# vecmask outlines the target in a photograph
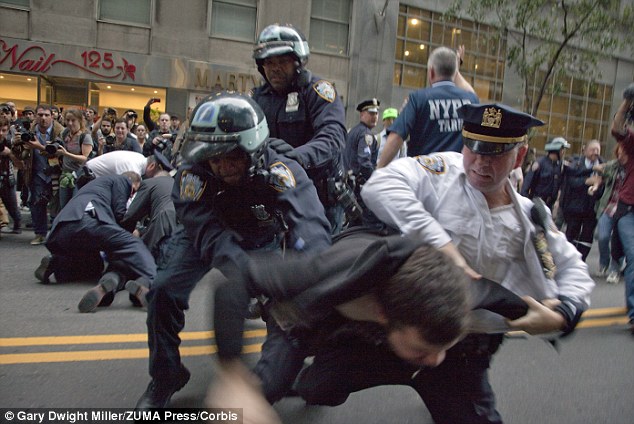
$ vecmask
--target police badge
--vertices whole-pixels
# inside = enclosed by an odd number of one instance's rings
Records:
[[[436,174],[444,174],[446,170],[446,166],[443,158],[439,154],[434,156],[417,156],[415,159],[423,168]]]
[[[367,146],[370,148],[375,140],[374,136],[371,134],[366,134],[364,138],[364,140]]]
[[[292,93],[288,93],[287,98],[286,107],[285,111],[288,112],[296,112],[299,108],[299,104],[298,93],[296,92],[290,92]]]
[[[324,80],[320,80],[313,85],[313,87],[317,94],[323,99],[331,103],[336,99],[336,91],[333,85],[329,82]]]
[[[198,201],[204,192],[206,184],[198,175],[183,171],[180,181],[180,198],[183,200]]]
[[[279,192],[281,192],[296,186],[295,178],[292,172],[286,165],[281,162],[276,162],[271,165],[269,170],[270,174],[270,178],[269,183],[272,188]]]

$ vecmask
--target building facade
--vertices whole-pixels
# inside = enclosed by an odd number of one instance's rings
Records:
[[[482,101],[499,101],[516,106],[520,105],[522,94],[518,77],[505,66],[506,38],[501,37],[497,43],[484,42],[487,35],[498,30],[481,23],[462,21],[450,23],[441,18],[449,2],[432,0],[208,0],[0,0],[0,101],[13,100],[19,109],[39,103],[53,103],[64,108],[95,106],[101,113],[107,106],[119,110],[134,109],[140,113],[149,98],[158,97],[161,101],[152,107],[183,116],[202,96],[223,89],[247,92],[262,81],[251,55],[257,34],[270,23],[291,23],[306,33],[312,53],[307,66],[316,74],[333,81],[346,106],[348,127],[352,127],[359,120],[355,105],[363,99],[378,97],[383,107],[400,107],[410,91],[426,86],[426,65],[428,52],[441,45],[452,47],[465,44],[468,51],[461,71],[473,85]],[[624,53],[611,53],[600,60],[601,79],[595,83],[571,78],[561,87],[548,93],[539,114],[549,124],[534,140],[539,150],[548,138],[561,135],[572,141],[578,151],[582,143],[594,137],[610,144],[608,127],[623,90],[634,78],[634,61]]]

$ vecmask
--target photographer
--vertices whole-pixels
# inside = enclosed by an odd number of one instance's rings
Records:
[[[630,331],[634,334],[634,161],[630,159],[634,158],[634,130],[632,126],[634,122],[634,83],[631,83],[623,93],[623,100],[614,118],[611,130],[613,135],[629,158],[625,166],[625,174],[619,194],[619,199],[616,211],[613,217],[615,228],[622,244],[626,259],[626,266],[624,276],[626,288],[625,292],[627,313],[629,320]]]
[[[171,127],[171,118],[169,114],[163,113],[159,115],[158,125],[151,120],[150,111],[150,106],[161,101],[157,98],[151,98],[146,105],[144,109],[144,121],[146,124],[148,131],[150,131],[148,138],[150,142],[145,144],[143,150],[143,154],[146,156],[151,156],[156,149],[161,153],[171,162],[172,158],[172,148],[176,136],[176,132],[172,132]]]
[[[45,242],[48,226],[47,206],[53,195],[52,184],[56,160],[56,155],[49,155],[46,151],[46,146],[59,139],[60,132],[53,125],[52,109],[50,105],[37,105],[36,112],[35,125],[29,132],[24,128],[14,136],[13,144],[20,143],[31,154],[27,155],[25,163],[25,183],[29,189],[29,197],[28,201],[31,213],[35,238],[31,241],[31,245],[39,245]]]
[[[125,111],[123,117],[126,119],[130,135],[135,138],[136,138],[136,129],[138,124],[137,123],[138,114],[132,109],[130,109]]]
[[[17,204],[16,189],[15,168],[20,169],[23,167],[23,163],[14,153],[11,149],[11,142],[7,138],[10,126],[10,122],[8,118],[4,116],[0,116],[0,197],[13,221],[13,225],[12,234],[21,234],[21,214]]]
[[[81,167],[90,157],[93,147],[93,143],[90,134],[86,128],[82,111],[74,108],[64,112],[64,117],[68,127],[62,132],[61,137],[64,143],[60,143],[55,153],[61,160],[61,172],[59,193],[60,209],[64,207],[72,197],[76,194],[78,189],[75,183],[74,171],[78,171]]]
[[[113,145],[115,138],[113,130],[114,124],[116,120],[116,114],[112,108],[107,108],[104,113],[93,126],[92,138],[97,140],[97,156],[104,154],[104,149],[106,145]],[[113,116],[112,112],[115,113]]]
[[[110,139],[106,139],[106,142],[103,148],[103,154],[117,150],[124,150],[142,153],[142,149],[136,139],[130,135],[128,128],[127,120],[124,118],[118,118],[114,124],[114,140]]]

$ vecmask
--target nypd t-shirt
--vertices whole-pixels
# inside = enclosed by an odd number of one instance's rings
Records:
[[[435,152],[450,151],[461,152],[463,145],[461,134],[462,126],[462,120],[458,118],[457,109],[464,104],[476,104],[480,101],[475,94],[455,86],[452,81],[440,81],[427,88],[418,90],[410,94],[402,111],[387,131],[395,132],[405,140],[409,135],[408,150],[408,156],[426,155]]]

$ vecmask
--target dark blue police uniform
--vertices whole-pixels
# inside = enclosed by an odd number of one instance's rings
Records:
[[[375,168],[378,150],[378,144],[376,138],[372,133],[369,127],[361,122],[348,133],[346,140],[346,144],[344,152],[344,165],[346,171],[351,171],[357,178],[361,177],[363,181],[368,180],[370,176]]]
[[[286,95],[281,95],[275,92],[268,82],[254,90],[253,97],[265,113],[271,137],[282,139],[295,148],[293,154],[315,185],[321,202],[325,207],[327,217],[333,227],[341,220],[342,211],[331,194],[329,197],[329,178],[333,182],[342,178],[342,153],[346,136],[345,111],[342,103],[331,83],[315,76],[308,70],[302,68],[294,83],[294,88]],[[337,232],[337,228],[332,229]]]
[[[538,160],[538,167],[531,167],[531,169],[527,174],[521,189],[521,194],[526,197],[531,198],[540,197],[551,210],[558,196],[562,181],[563,171],[563,164],[561,158],[553,162],[547,155]]]
[[[430,87],[418,90],[410,94],[402,111],[387,131],[396,132],[404,141],[409,136],[407,151],[408,156],[412,157],[442,151],[452,151],[461,152],[463,145],[461,133],[462,127],[462,119],[458,118],[457,109],[464,104],[479,103],[478,97],[473,93],[455,86],[452,81],[442,81],[435,83]]]
[[[150,374],[154,380],[169,379],[184,373],[178,349],[180,342],[178,334],[184,326],[184,310],[188,308],[189,297],[197,282],[212,268],[217,268],[230,280],[241,276],[248,259],[248,250],[280,250],[283,246],[301,252],[311,252],[323,250],[330,245],[330,228],[312,183],[298,163],[267,148],[264,155],[265,163],[264,170],[240,186],[230,186],[217,179],[206,164],[184,164],[179,168],[172,195],[178,218],[185,228],[173,236],[168,245],[166,255],[170,260],[164,267],[160,267],[154,284],[148,295],[148,316],[147,320],[150,352]]]

